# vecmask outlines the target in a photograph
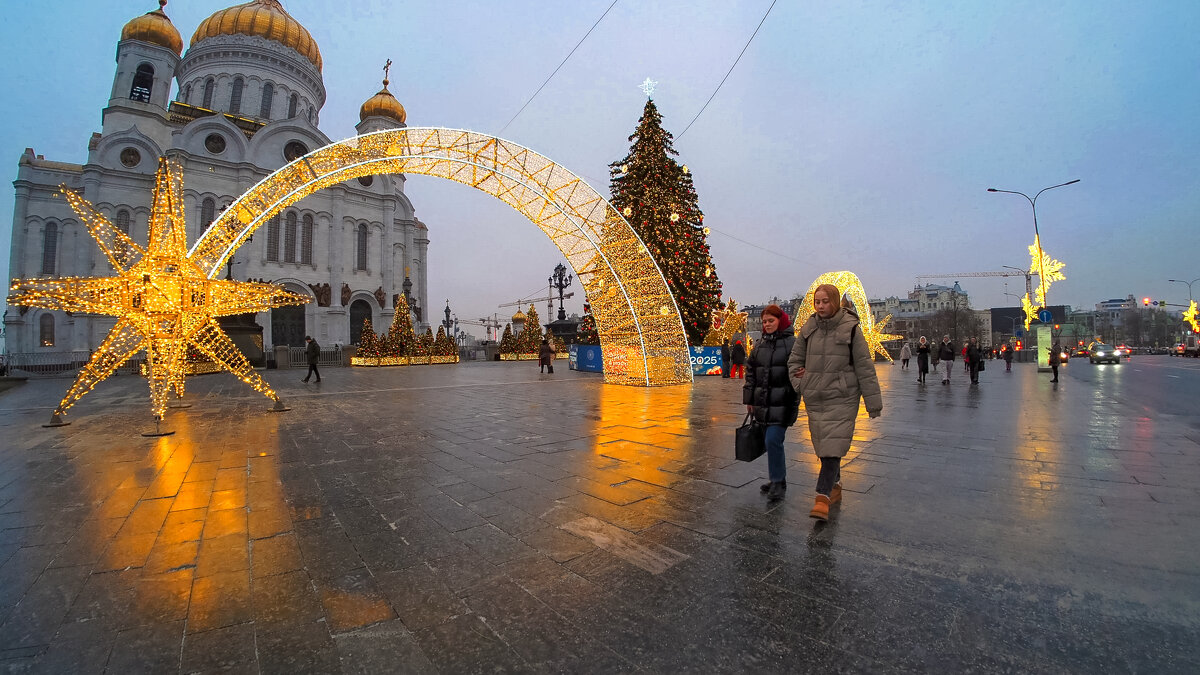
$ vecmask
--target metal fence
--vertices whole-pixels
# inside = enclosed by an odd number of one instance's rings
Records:
[[[92,352],[82,351],[61,352],[8,353],[0,357],[0,371],[9,376],[42,378],[65,377],[74,377],[80,368],[92,358]],[[115,372],[119,375],[135,375],[140,373],[140,369],[145,360],[143,354],[124,363]]]
[[[332,348],[330,349],[321,349],[318,359],[318,366],[339,367],[345,365],[343,359],[343,351],[339,348]],[[286,366],[296,368],[308,367],[307,355],[305,347],[289,347],[288,352],[289,363]]]

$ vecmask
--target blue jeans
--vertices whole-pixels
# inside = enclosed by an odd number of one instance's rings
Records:
[[[786,472],[783,445],[786,427],[779,425],[767,425],[765,432],[765,445],[768,462],[768,474],[770,482],[777,482],[786,480]]]

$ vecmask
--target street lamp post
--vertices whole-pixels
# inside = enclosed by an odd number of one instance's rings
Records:
[[[1193,284],[1200,280],[1200,278],[1189,281],[1183,281],[1181,280],[1169,279],[1168,282],[1186,284],[1189,290],[1189,305],[1193,301],[1192,292],[1192,284]]]
[[[1042,261],[1040,242],[1040,236],[1036,213],[1036,200],[1045,191],[1069,185],[1080,182],[1080,178],[1065,183],[1044,188],[1037,193],[1031,198],[1023,192],[1004,190],[993,188],[988,188],[987,192],[1016,194],[1024,197],[1030,202],[1033,213],[1033,217],[1035,232],[1035,238],[1038,243],[1039,250],[1038,253],[1039,275],[1041,286],[1042,296],[1044,305],[1048,304],[1046,297],[1046,283]]]

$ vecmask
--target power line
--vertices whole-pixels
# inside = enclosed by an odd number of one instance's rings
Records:
[[[685,128],[676,138],[676,140],[682,138],[696,121],[715,97],[718,92],[740,60],[766,19],[775,4],[776,0],[772,0],[771,4],[768,8],[762,19],[737,57],[726,74],[716,88],[713,93],[690,123]]]
[[[550,75],[509,121],[503,126],[498,135],[502,135],[508,127],[524,110],[542,90],[582,44],[594,29],[616,4],[619,0],[614,0],[605,11],[588,30],[571,51],[555,69]]]

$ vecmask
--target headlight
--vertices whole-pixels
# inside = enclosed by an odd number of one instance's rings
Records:
[[[1098,353],[1097,351],[1097,356],[1101,357],[1105,356],[1105,353],[1103,351],[1099,351]]]

